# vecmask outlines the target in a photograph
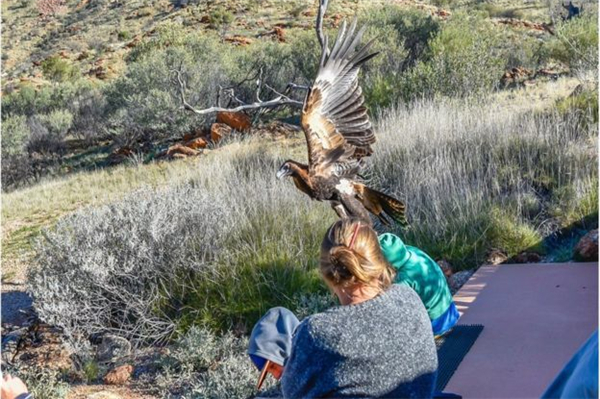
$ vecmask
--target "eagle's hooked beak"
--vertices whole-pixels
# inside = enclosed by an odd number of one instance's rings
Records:
[[[276,177],[279,179],[281,179],[292,174],[292,172],[290,168],[287,166],[285,165],[281,167],[280,168],[277,172]]]

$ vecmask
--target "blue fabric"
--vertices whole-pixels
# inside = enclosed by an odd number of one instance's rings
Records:
[[[598,364],[598,332],[597,329],[565,366],[557,376],[541,397],[542,399],[551,398],[576,398],[581,399],[594,398],[598,398],[599,391],[598,376],[599,369]]]
[[[260,371],[268,359],[269,360],[279,365],[283,366],[291,350],[292,338],[293,332],[299,324],[299,321],[291,311],[282,307],[276,307],[269,310],[255,325],[250,336],[248,353],[254,363]]]
[[[440,335],[446,332],[453,327],[457,322],[460,317],[460,315],[453,301],[448,309],[439,317],[431,321],[434,336]]]
[[[249,354],[251,355],[249,355],[252,361],[257,368],[257,369],[262,370],[264,367],[267,361],[265,358],[255,355]]]

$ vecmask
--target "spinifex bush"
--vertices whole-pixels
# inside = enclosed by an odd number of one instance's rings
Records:
[[[256,144],[244,142],[244,146],[203,163],[189,183],[156,191],[142,190],[115,204],[97,209],[84,209],[59,222],[55,228],[47,233],[38,250],[38,267],[30,274],[31,287],[38,311],[43,319],[62,327],[73,336],[109,331],[137,340],[159,340],[169,336],[178,325],[183,328],[193,324],[206,324],[215,328],[248,327],[270,307],[276,305],[291,306],[295,293],[324,291],[314,268],[321,237],[334,215],[325,205],[312,204],[288,182],[281,182],[273,177],[281,161],[262,151]]]
[[[193,327],[187,332],[178,338],[172,347],[169,355],[162,358],[160,363],[161,372],[156,382],[157,387],[161,390],[161,397],[220,398],[228,398],[232,397],[241,398],[251,396],[255,391],[257,372],[247,353],[248,341],[245,337],[238,338],[229,333],[220,336],[204,328]]]

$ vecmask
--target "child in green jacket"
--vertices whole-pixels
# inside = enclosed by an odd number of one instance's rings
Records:
[[[434,335],[439,336],[449,331],[457,322],[460,316],[453,301],[445,276],[435,261],[418,248],[405,245],[399,237],[390,233],[386,233],[379,236],[379,240],[383,255],[394,268],[397,273],[394,283],[408,285],[418,294],[425,306],[431,320]]]

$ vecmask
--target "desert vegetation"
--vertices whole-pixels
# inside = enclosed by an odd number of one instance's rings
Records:
[[[39,386],[38,397],[65,397],[67,380],[98,381],[107,366],[98,363],[95,353],[98,338],[108,334],[127,339],[137,351],[168,347],[135,377],[148,383],[159,397],[246,397],[254,392],[255,372],[245,352],[246,337],[255,321],[271,306],[286,306],[303,317],[334,304],[316,269],[320,240],[335,216],[327,204],[310,201],[289,182],[275,180],[275,171],[285,159],[306,157],[302,132],[283,138],[240,131],[210,145],[202,156],[169,161],[160,155],[183,136],[210,127],[215,115],[198,116],[181,109],[180,91],[173,70],[181,70],[188,101],[196,107],[230,106],[267,97],[290,84],[309,85],[318,68],[319,46],[312,27],[314,3],[285,2],[286,20],[310,22],[286,25],[284,37],[262,32],[244,44],[230,40],[259,28],[260,15],[267,2],[212,1],[170,5],[137,4],[130,25],[122,21],[113,28],[115,41],[135,41],[119,59],[120,70],[109,78],[94,78],[82,66],[108,56],[105,42],[89,43],[86,58],[50,55],[38,64],[46,83],[37,86],[28,81],[4,86],[2,102],[3,282],[14,265],[25,265],[27,285],[40,320],[60,328],[76,360],[77,378],[65,370],[43,375],[16,368],[31,383],[49,381]],[[391,227],[408,242],[451,264],[456,271],[477,268],[494,252],[509,258],[532,251],[549,260],[570,256],[571,248],[555,248],[556,239],[570,231],[598,227],[598,178],[597,21],[594,10],[570,21],[554,17],[553,34],[498,22],[528,20],[531,10],[483,2],[473,10],[458,2],[403,6],[357,1],[343,4],[369,26],[366,39],[377,38],[373,48],[381,53],[367,64],[360,78],[378,139],[364,177],[371,185],[408,203],[409,228]],[[284,107],[248,113],[253,126],[265,126],[274,120],[297,123],[298,108]],[[41,12],[46,21],[60,21],[70,28],[76,16],[96,12],[92,5],[76,10],[72,3],[59,1],[59,12]],[[332,35],[345,9],[332,0],[331,17],[325,21],[325,29]],[[141,20],[154,34],[138,38]],[[287,95],[301,102],[305,91],[291,90]],[[240,3],[251,15],[241,27]],[[235,96],[218,96],[224,89],[233,89]],[[206,16],[202,29],[189,29]],[[182,21],[165,18],[175,11]],[[55,39],[47,35],[44,43],[50,47]],[[540,5],[548,19],[554,14]],[[257,79],[270,85],[256,87]]]

